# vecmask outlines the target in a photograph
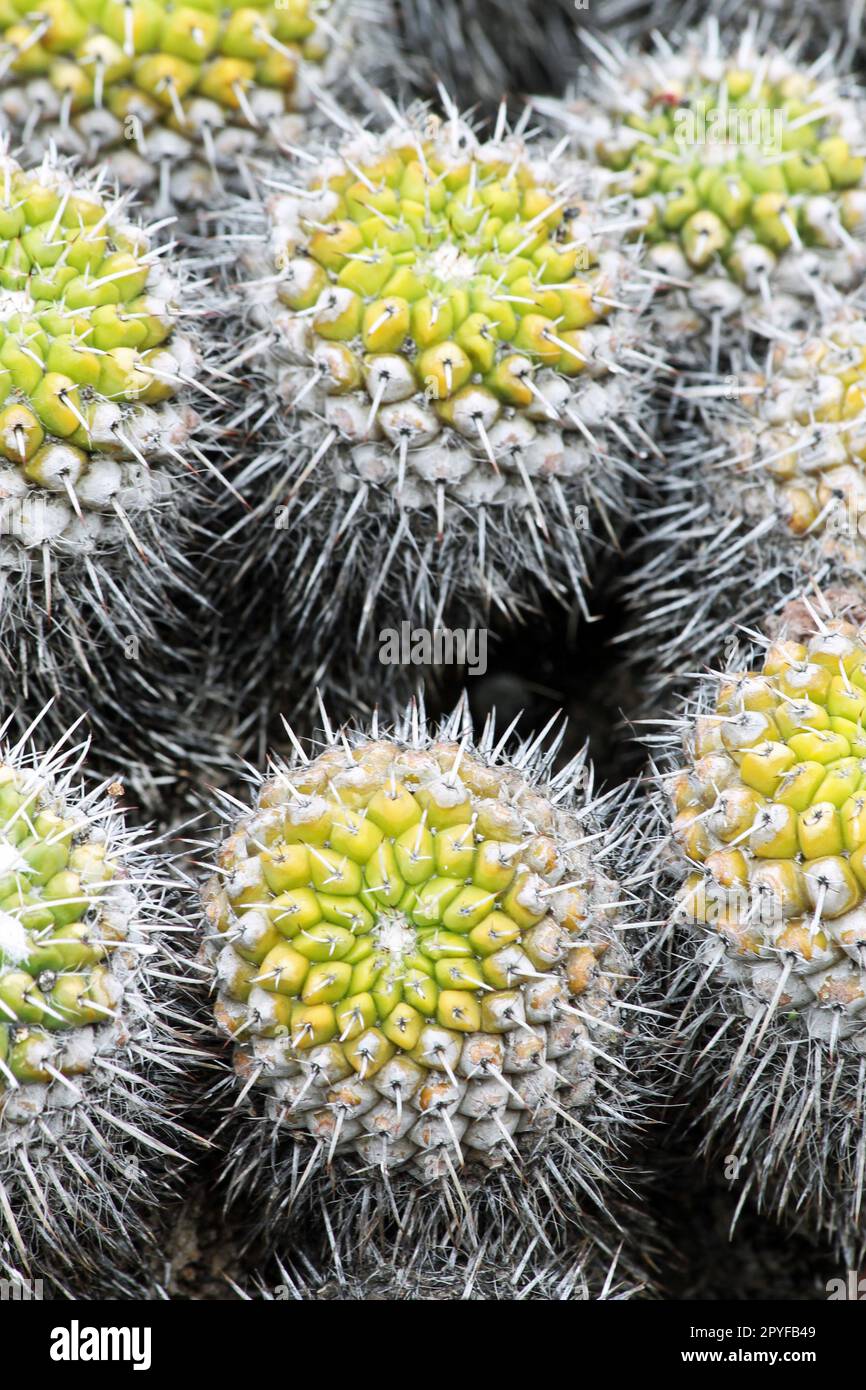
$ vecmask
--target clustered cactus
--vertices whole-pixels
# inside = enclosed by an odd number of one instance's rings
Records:
[[[561,1],[235,0],[0,0],[0,666],[7,698],[0,722],[0,1274],[20,1286],[44,1278],[59,1296],[166,1297],[179,1287],[168,1232],[182,1180],[199,1175],[178,1227],[198,1230],[202,1210],[226,1244],[225,1282],[238,1297],[594,1300],[657,1296],[661,1239],[650,1209],[650,1128],[683,1104],[705,1153],[730,1159],[744,1200],[799,1222],[852,1265],[866,1256],[866,592],[864,584],[866,105],[848,69],[858,25],[801,32],[802,11],[739,27],[737,0],[719,0],[702,29],[661,35],[656,0],[617,0],[603,16]],[[643,660],[643,713],[698,676],[685,710],[663,721],[661,773],[597,794],[587,749],[568,761],[556,717],[537,733],[470,719],[468,695],[444,718],[430,717],[397,671],[373,678],[380,628],[483,626],[521,641],[558,604],[577,630],[612,608],[613,555],[624,556],[633,626],[619,665]],[[373,714],[332,725],[319,687]],[[742,656],[736,626],[760,620],[763,654]],[[274,723],[317,698],[322,728]],[[219,820],[165,839],[205,799]],[[508,98],[531,83],[541,92],[516,112]],[[152,811],[162,829],[129,828]]]
[[[658,691],[669,689],[703,662],[711,662],[730,634],[732,621],[748,627],[812,582],[841,584],[860,581],[864,555],[864,431],[863,365],[866,348],[866,322],[854,300],[806,332],[780,337],[762,352],[746,357],[745,369],[721,383],[695,387],[700,410],[670,450],[663,508],[647,522],[652,548],[632,577],[633,604],[643,656],[651,651],[652,681]],[[671,635],[672,616],[682,618]]]
[[[807,581],[843,583],[858,569],[860,494],[858,352],[863,316],[856,291],[863,275],[866,124],[862,94],[829,51],[807,64],[795,44],[784,50],[760,39],[755,24],[748,25],[737,44],[726,43],[712,18],[703,29],[681,39],[656,36],[654,54],[601,49],[595,78],[603,97],[595,114],[585,96],[569,104],[544,102],[608,167],[614,187],[629,187],[650,263],[659,277],[659,332],[689,343],[678,355],[685,370],[672,389],[665,469],[656,471],[658,505],[647,509],[626,579],[629,655],[642,665],[648,694],[658,699],[690,680],[696,668],[715,659],[736,623],[749,626],[796,595]]]

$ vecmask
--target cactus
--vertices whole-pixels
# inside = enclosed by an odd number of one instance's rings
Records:
[[[646,669],[648,693],[657,696],[678,686],[703,664],[715,662],[734,622],[753,626],[768,610],[780,608],[811,579],[820,584],[857,582],[864,565],[864,500],[863,445],[866,324],[855,304],[849,304],[810,333],[781,336],[764,354],[745,359],[745,369],[721,381],[715,378],[682,390],[700,407],[696,419],[681,421],[667,453],[669,467],[658,512],[646,514],[646,535],[634,553],[637,564],[626,582],[631,613],[627,649]]]
[[[166,654],[182,645],[170,625],[182,599],[195,609],[192,555],[197,527],[202,531],[204,488],[183,455],[195,451],[196,466],[208,464],[189,436],[199,420],[189,398],[209,393],[193,340],[179,328],[184,309],[183,282],[172,271],[172,248],[150,249],[147,230],[125,219],[123,203],[102,188],[101,180],[75,175],[48,159],[29,171],[0,153],[0,599],[0,661],[11,703],[31,714],[54,698],[58,706],[49,721],[55,735],[81,710],[91,711],[102,751],[118,766],[118,729],[126,740],[154,750],[159,711],[170,705],[176,678]],[[179,736],[177,730],[163,734],[166,746]]]
[[[326,86],[360,59],[356,40],[376,29],[381,46],[386,16],[375,0],[285,0],[259,0],[222,9],[212,0],[172,6],[164,0],[49,0],[34,11],[25,0],[6,0],[0,15],[0,122],[22,143],[28,158],[39,158],[50,146],[90,164],[102,159],[123,185],[156,195],[164,207],[210,205],[226,174],[237,176],[238,163],[268,147],[292,142],[304,133],[303,112],[314,105],[319,82]]]
[[[588,614],[589,560],[611,547],[629,516],[646,452],[654,447],[640,420],[658,353],[646,339],[633,306],[648,296],[633,257],[619,250],[616,207],[594,202],[585,169],[507,129],[503,110],[491,139],[481,140],[451,105],[445,118],[417,107],[379,134],[353,127],[334,150],[315,150],[309,174],[278,169],[261,188],[267,206],[244,203],[228,222],[256,271],[226,323],[227,362],[253,378],[231,425],[230,452],[243,460],[231,481],[252,508],[227,525],[226,565],[255,581],[257,613],[265,586],[284,634],[291,624],[293,658],[328,665],[336,650],[371,645],[378,628],[409,618],[428,625],[482,625],[490,614],[526,618],[550,598]],[[246,673],[255,670],[265,645],[257,637],[241,659]],[[259,684],[274,687],[272,666]]]
[[[660,311],[666,333],[705,333],[709,319],[716,339],[727,333],[738,343],[744,326],[762,332],[805,325],[811,313],[860,283],[866,263],[866,162],[863,155],[865,127],[863,98],[843,72],[835,71],[829,50],[810,64],[798,60],[796,49],[782,50],[758,41],[754,21],[727,50],[715,18],[680,42],[657,35],[653,54],[602,47],[593,94],[564,103],[542,102],[608,170],[612,189],[632,195],[641,235],[651,243],[648,259],[664,282],[679,287]]]
[[[191,1137],[178,1121],[177,1080],[189,1079],[188,1046],[172,1023],[184,967],[171,933],[185,929],[171,902],[171,878],[154,857],[142,833],[129,830],[116,800],[119,788],[103,784],[85,792],[79,781],[86,746],[72,744],[72,729],[63,741],[40,753],[24,741],[4,745],[0,759],[0,1155],[0,1270],[13,1281],[45,1279],[61,1294],[105,1292],[131,1296],[146,1232],[141,1213],[147,1202],[164,1202],[192,1149]]]
[[[741,374],[737,388],[741,413],[710,404],[709,419],[714,439],[732,449],[735,471],[750,475],[753,486],[763,488],[766,510],[776,512],[791,535],[815,540],[814,549],[848,567],[862,569],[864,538],[859,523],[866,510],[866,478],[862,467],[866,443],[866,323],[856,309],[849,307],[804,339],[775,343],[765,373]]]
[[[354,1301],[620,1301],[658,1296],[653,1274],[639,1268],[651,1264],[646,1217],[636,1210],[627,1213],[629,1239],[640,1242],[640,1254],[625,1258],[619,1246],[610,1253],[587,1238],[559,1258],[539,1261],[523,1231],[515,1234],[501,1263],[489,1260],[483,1248],[468,1256],[455,1250],[427,1252],[414,1248],[392,1254],[391,1261],[379,1259],[380,1252],[348,1270],[328,1246],[315,1263],[309,1253],[293,1248],[290,1256],[275,1258],[249,1290],[234,1284],[235,1292],[247,1300],[292,1301],[325,1300]],[[532,1276],[525,1278],[527,1260],[531,1263]]]
[[[480,100],[497,104],[506,93],[554,89],[565,82],[579,55],[581,27],[593,18],[592,13],[577,13],[572,0],[531,0],[517,5],[510,0],[475,0],[471,3],[458,3],[454,0],[433,4],[428,0],[400,0],[397,6],[405,47],[419,58],[432,86],[442,82],[467,106]]]
[[[863,596],[839,592],[790,605],[756,662],[736,663],[702,683],[694,718],[686,723],[685,756],[664,778],[675,814],[672,822],[675,954],[679,965],[673,992],[687,1000],[678,1027],[692,1104],[705,1107],[705,1149],[725,1156],[742,1195],[825,1234],[851,1261],[863,1258],[862,1198],[866,1137],[863,1126],[866,981],[864,915],[866,831],[864,824],[866,665]]]
[[[619,833],[610,805],[576,793],[584,759],[552,773],[556,747],[543,734],[506,757],[489,724],[475,746],[463,706],[434,732],[414,705],[394,730],[327,732],[325,750],[310,760],[298,743],[293,765],[279,764],[259,782],[254,806],[240,819],[235,799],[224,802],[230,831],[217,852],[217,874],[204,891],[218,1024],[232,1044],[233,1070],[219,1085],[233,1119],[226,1142],[228,1198],[248,1206],[250,1226],[278,1246],[291,1222],[324,1217],[348,1274],[368,1257],[398,1269],[401,1250],[417,1252],[419,1280],[443,1241],[459,1266],[483,1249],[483,1264],[494,1268],[523,1228],[527,1244],[520,1268],[527,1281],[564,1257],[570,1229],[619,1245],[616,1205],[622,1199],[616,1157],[640,1119],[643,1103],[629,1060],[652,1030],[652,1007],[632,1012],[629,956],[616,924],[625,892],[600,870],[596,861],[614,847]]]

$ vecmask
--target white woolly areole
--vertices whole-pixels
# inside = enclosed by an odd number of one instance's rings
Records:
[[[82,505],[97,508],[104,508],[110,503],[111,499],[121,486],[122,476],[120,466],[113,460],[103,457],[92,458],[87,472],[76,486],[76,493]]]
[[[471,280],[477,272],[477,266],[473,258],[452,242],[444,242],[420,262],[421,268],[427,273],[447,282],[458,282]]]
[[[0,954],[13,964],[18,964],[27,959],[29,952],[29,946],[27,934],[20,921],[9,913],[0,913]]]
[[[428,790],[432,800],[441,808],[453,808],[469,800],[468,794],[465,787],[459,782],[450,782],[444,778],[439,778],[429,784]]]
[[[19,851],[17,847],[4,837],[0,841],[0,877],[8,874],[27,870],[29,866]]]
[[[376,930],[376,940],[378,948],[391,954],[400,955],[410,954],[415,948],[417,943],[417,930],[402,913],[394,913],[382,916]]]
[[[255,886],[263,882],[263,876],[261,862],[257,857],[250,857],[238,863],[231,881],[233,891],[240,892],[245,888]]]
[[[0,290],[0,321],[5,321],[9,316],[17,314],[27,317],[32,315],[34,302],[28,290],[17,291],[5,290]]]

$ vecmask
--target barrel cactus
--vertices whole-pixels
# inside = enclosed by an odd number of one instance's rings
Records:
[[[760,354],[743,358],[744,370],[683,389],[694,396],[692,419],[686,411],[668,448],[669,471],[662,484],[663,502],[657,514],[648,513],[645,539],[639,543],[634,571],[627,581],[633,618],[629,650],[645,664],[649,689],[657,694],[680,684],[705,663],[715,663],[734,622],[754,626],[768,610],[780,608],[812,579],[821,584],[847,584],[862,575],[866,541],[866,480],[864,470],[866,324],[856,303],[847,303],[830,319],[806,333],[786,335]]]
[[[849,1260],[863,1259],[864,1069],[866,986],[864,943],[866,760],[866,642],[864,596],[838,591],[790,605],[755,660],[735,663],[702,684],[695,718],[685,728],[685,757],[673,760],[664,780],[672,805],[675,955],[679,964],[675,993],[687,1000],[677,1029],[683,1050],[682,1072],[704,1110],[706,1149],[727,1164],[726,1175],[769,1209],[825,1233]]]
[[[150,0],[51,0],[34,9],[27,0],[5,0],[0,16],[0,121],[33,159],[52,146],[89,164],[103,160],[122,184],[145,192],[168,207],[209,204],[242,161],[261,150],[292,142],[303,134],[304,113],[315,105],[318,90],[345,76],[374,30],[383,28],[387,16],[376,0],[260,0],[221,7],[212,0],[190,0],[189,5]]]
[[[183,276],[169,248],[152,249],[147,231],[125,217],[124,204],[97,179],[75,174],[50,159],[28,170],[4,154],[0,158],[0,475],[0,663],[16,705],[33,713],[54,698],[57,702],[56,731],[85,708],[92,712],[101,741],[117,750],[118,721],[128,740],[147,736],[146,721],[135,720],[142,707],[171,706],[170,617],[189,588],[196,527],[201,525],[202,476],[210,477],[200,450],[189,465],[198,415],[191,403],[212,398],[194,341],[180,326],[184,309]],[[158,690],[150,683],[159,670],[165,675]]]
[[[262,185],[262,203],[243,202],[227,221],[256,277],[241,289],[225,328],[233,372],[248,377],[226,450],[240,461],[230,479],[250,507],[226,527],[225,566],[238,575],[255,576],[258,613],[264,586],[284,627],[291,623],[293,654],[319,663],[354,645],[368,655],[378,630],[407,618],[429,625],[481,625],[489,615],[527,616],[550,598],[588,614],[589,561],[611,547],[625,524],[649,449],[646,384],[658,362],[636,310],[649,294],[632,255],[622,251],[616,207],[595,201],[584,166],[558,160],[556,149],[508,131],[503,110],[490,139],[481,139],[450,105],[445,116],[417,107],[379,133],[356,127],[333,148],[312,148],[310,166],[281,167]],[[242,663],[251,672],[264,644],[258,638]]]
[[[614,818],[578,784],[585,771],[582,758],[553,774],[554,747],[543,736],[506,755],[489,726],[475,746],[463,707],[435,732],[413,706],[394,730],[328,732],[324,752],[277,765],[258,782],[254,805],[239,817],[237,800],[225,801],[229,828],[204,895],[217,1024],[230,1041],[233,1069],[219,1087],[236,1120],[227,1149],[228,1196],[250,1208],[250,1223],[279,1245],[295,1218],[325,1219],[340,1244],[340,1267],[369,1259],[374,1240],[384,1266],[399,1267],[398,1247],[418,1252],[420,1279],[443,1240],[465,1266],[468,1251],[494,1267],[510,1244],[528,1233],[522,1270],[527,1280],[563,1255],[569,1230],[598,1229],[617,1246],[618,1154],[641,1116],[642,1094],[629,1060],[651,1032],[652,1008],[634,1010],[632,968],[620,928],[625,892],[598,867],[619,837]]]
[[[592,93],[564,103],[543,102],[608,171],[612,188],[632,196],[640,234],[650,243],[649,258],[672,302],[661,308],[662,322],[681,332],[704,333],[709,319],[718,338],[741,341],[744,325],[761,332],[803,326],[813,311],[860,283],[866,263],[866,125],[863,98],[843,71],[835,69],[828,48],[811,64],[758,38],[752,22],[728,48],[713,17],[702,30],[671,41],[656,33],[653,52],[601,47]]]
[[[172,906],[170,876],[155,859],[142,833],[129,830],[117,802],[119,787],[102,784],[86,791],[80,783],[83,750],[70,733],[65,744],[37,752],[28,743],[4,744],[0,758],[0,1202],[0,1271],[17,1282],[41,1279],[61,1294],[127,1294],[138,1286],[136,1270],[144,1244],[143,1206],[165,1199],[194,1146],[179,1120],[177,1089],[189,1071],[190,1046],[173,1021],[184,973],[172,934],[183,926]]]

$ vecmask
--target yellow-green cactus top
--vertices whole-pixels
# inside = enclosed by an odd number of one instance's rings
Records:
[[[656,244],[652,257],[675,276],[708,270],[721,262],[735,284],[766,295],[766,279],[781,258],[817,247],[833,252],[832,279],[851,283],[858,266],[862,273],[862,253],[853,254],[853,238],[862,238],[866,216],[866,169],[862,105],[826,68],[819,72],[774,49],[758,47],[750,34],[729,54],[720,49],[717,33],[702,31],[672,49],[611,59],[611,70],[599,73],[599,89],[591,99],[579,99],[562,115],[611,174],[611,187],[635,196],[643,235]]]
[[[218,874],[205,893],[219,990],[217,1020],[237,1042],[236,1069],[274,1087],[273,1115],[292,1128],[395,1164],[447,1147],[501,1157],[515,1129],[537,1128],[555,1117],[544,1097],[558,1095],[558,1107],[585,1104],[594,1087],[580,1041],[602,1016],[617,986],[601,965],[613,938],[599,931],[614,893],[583,856],[580,824],[506,768],[491,766],[453,742],[413,749],[382,739],[332,751],[264,783],[253,814],[222,843]]]
[[[693,867],[681,893],[678,914],[718,935],[734,958],[758,968],[772,962],[777,974],[767,973],[769,994],[778,987],[778,969],[787,967],[778,1003],[831,1021],[834,1010],[853,1020],[866,1002],[863,950],[866,944],[866,652],[863,633],[849,623],[817,617],[814,635],[804,642],[780,638],[769,646],[761,669],[722,677],[715,713],[700,717],[690,743],[688,764],[673,780],[674,836]]]
[[[116,204],[88,182],[74,178],[48,161],[29,171],[5,155],[0,162],[0,469],[3,479],[5,532],[28,545],[54,537],[88,510],[110,511],[126,480],[122,461],[152,463],[183,441],[186,431],[183,415],[171,402],[194,367],[193,347],[175,329],[178,316],[177,287],[148,246],[147,233],[122,219]]]
[[[160,0],[45,0],[36,7],[26,0],[1,0],[0,5],[0,72],[5,80],[46,78],[73,113],[104,105],[121,121],[134,116],[148,123],[155,116],[182,132],[189,128],[188,108],[198,97],[258,124],[248,95],[260,87],[280,91],[289,101],[302,61],[318,62],[328,48],[315,19],[322,6],[314,0],[235,0],[189,0],[189,4]]]
[[[20,1084],[53,1082],[81,1074],[91,1066],[95,1045],[93,1029],[112,1026],[122,989],[112,957],[127,935],[127,913],[105,894],[119,873],[104,832],[74,805],[66,805],[44,778],[5,762],[0,765],[0,1093],[12,1094]]]
[[[752,51],[711,69],[700,63],[673,63],[673,71],[646,66],[646,85],[630,89],[621,127],[597,146],[604,164],[622,174],[615,185],[646,201],[646,232],[656,240],[676,238],[692,267],[700,270],[720,255],[737,278],[746,279],[761,257],[752,249],[755,242],[775,256],[796,245],[838,245],[839,226],[850,231],[860,223],[860,202],[847,198],[847,189],[863,189],[862,132],[853,140],[844,100],[828,91],[821,79],[775,55],[767,57]]]
[[[429,443],[444,428],[453,428],[491,456],[487,433],[505,411],[523,413],[568,429],[578,428],[566,410],[574,378],[607,372],[610,339],[596,336],[610,312],[613,278],[577,193],[572,168],[554,169],[514,137],[481,143],[464,122],[430,116],[404,122],[379,137],[365,134],[347,142],[315,172],[308,186],[271,200],[271,246],[279,277],[267,320],[294,360],[310,361],[326,391],[348,403],[332,417],[350,438],[371,437],[378,426],[393,442],[416,447]],[[352,426],[352,401],[358,401],[358,426]],[[298,404],[311,398],[302,390]]]

